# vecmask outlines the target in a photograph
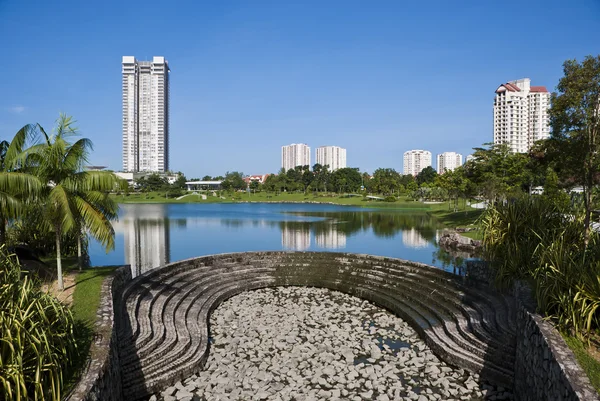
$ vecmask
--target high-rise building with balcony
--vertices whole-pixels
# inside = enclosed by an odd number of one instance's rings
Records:
[[[336,146],[321,146],[316,149],[316,163],[323,165],[321,166],[329,165],[329,171],[334,171],[338,169],[347,167],[346,160],[346,149]]]
[[[282,146],[282,167],[287,171],[296,167],[297,166],[303,166],[307,165],[310,166],[310,147],[305,144],[290,144],[292,145]]]
[[[442,174],[446,171],[452,171],[458,167],[462,165],[462,159],[463,161],[462,155],[455,152],[445,152],[437,155],[437,173]]]
[[[494,144],[507,144],[512,152],[525,153],[531,148],[535,141],[548,138],[550,133],[548,111],[550,104],[550,94],[544,86],[531,86],[529,78],[512,81],[501,85],[495,90],[494,109]]]
[[[122,61],[123,121],[122,129],[123,133],[122,139],[123,151],[122,155],[123,165],[123,170],[129,172],[149,171],[156,172],[166,172],[169,168],[169,68],[167,60],[163,57],[153,57],[153,61],[138,61],[132,56],[123,56]]]
[[[432,165],[432,157],[431,152],[424,150],[411,150],[404,153],[403,160],[403,174],[406,175],[410,174],[415,176],[419,173],[425,168]]]

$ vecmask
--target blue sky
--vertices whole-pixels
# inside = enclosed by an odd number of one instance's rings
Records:
[[[171,169],[184,172],[190,178],[238,170],[250,175],[279,171],[282,145],[307,142],[313,153],[316,146],[335,145],[347,148],[349,165],[370,172],[379,167],[390,167],[402,172],[402,153],[411,149],[428,149],[435,155],[446,150],[469,154],[472,148],[492,140],[492,103],[495,88],[505,81],[527,77],[553,91],[562,73],[563,60],[600,54],[600,0],[492,1],[256,1],[132,1],[118,2],[0,0],[0,139],[11,138],[22,125],[37,121],[49,130],[60,111],[74,116],[82,134],[95,142],[91,163],[121,169],[121,57],[128,54],[144,60],[156,55],[167,57],[171,68]]]

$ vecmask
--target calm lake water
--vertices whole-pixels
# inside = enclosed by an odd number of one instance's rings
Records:
[[[97,243],[90,243],[90,256],[92,265],[131,265],[134,276],[166,263],[203,255],[233,252],[273,250],[326,251],[364,253],[400,258],[429,264],[460,274],[461,260],[456,260],[437,248],[436,241],[442,227],[431,217],[426,214],[417,212],[358,208],[330,205],[304,204],[122,204],[119,221],[114,224],[116,235],[115,249],[107,254]]]

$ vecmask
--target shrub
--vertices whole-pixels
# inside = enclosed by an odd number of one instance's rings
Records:
[[[78,359],[73,317],[69,309],[52,296],[42,292],[31,276],[21,270],[14,256],[9,256],[1,246],[0,251],[0,400],[61,400],[63,389],[63,372],[72,366],[71,361]]]
[[[555,321],[564,330],[574,330],[579,337],[584,337],[600,328],[600,238],[598,232],[591,232],[589,244],[585,244],[582,214],[546,197],[523,197],[508,203],[499,203],[487,210],[482,216],[483,242],[485,256],[495,270],[496,284],[502,288],[508,288],[516,280],[525,280],[532,283],[540,311]]]
[[[388,196],[384,198],[384,201],[387,202],[396,202],[396,197],[392,196]]]

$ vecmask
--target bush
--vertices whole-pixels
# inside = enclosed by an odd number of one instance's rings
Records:
[[[9,256],[2,247],[0,253],[0,400],[60,400],[64,389],[63,378],[64,371],[72,366],[71,361],[79,359],[77,342],[74,332],[74,319],[69,309],[52,296],[42,292],[31,276],[21,270],[14,256]]]
[[[392,196],[388,196],[384,198],[384,201],[387,202],[396,202],[396,197]]]
[[[532,283],[540,311],[552,319],[564,330],[574,330],[579,337],[585,337],[600,328],[600,238],[598,232],[591,232],[589,244],[585,244],[583,218],[580,213],[544,197],[522,197],[509,203],[497,204],[490,208],[482,215],[483,241],[485,256],[495,270],[496,284],[502,288],[508,288],[516,280],[525,280]]]

